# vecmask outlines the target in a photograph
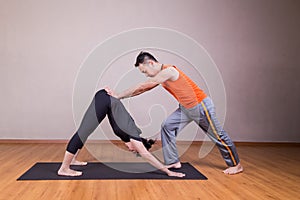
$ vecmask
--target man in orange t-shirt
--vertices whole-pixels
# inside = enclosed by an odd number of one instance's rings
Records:
[[[234,144],[228,135],[223,129],[217,119],[216,116],[213,102],[192,80],[176,67],[172,65],[165,65],[158,62],[153,55],[147,52],[142,52],[137,56],[135,65],[142,73],[146,74],[150,79],[118,94],[115,93],[109,89],[106,90],[109,94],[119,99],[135,96],[152,89],[161,84],[168,92],[174,96],[179,103],[179,108],[170,115],[162,124],[161,137],[165,164],[171,167],[180,168],[181,166],[176,145],[176,136],[184,127],[192,121],[195,121],[207,134],[213,142],[215,142],[220,151],[223,158],[228,166],[228,168],[223,171],[226,174],[236,174],[242,172],[243,170]]]

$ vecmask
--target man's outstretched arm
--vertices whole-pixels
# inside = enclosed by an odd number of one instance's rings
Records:
[[[146,81],[138,84],[137,85],[126,90],[118,94],[114,93],[113,91],[108,88],[106,88],[106,90],[108,93],[110,95],[116,98],[121,99],[135,96],[141,94],[154,88],[160,84],[170,79],[172,80],[173,78],[178,76],[178,72],[176,71],[172,68],[168,68],[161,71],[155,76],[150,78]]]
[[[141,94],[154,88],[159,85],[158,83],[149,81],[145,81],[147,82],[140,83],[137,85],[122,92],[118,94],[115,94],[115,97],[119,99],[121,99],[135,96]]]

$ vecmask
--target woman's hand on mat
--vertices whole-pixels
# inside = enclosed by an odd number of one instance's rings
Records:
[[[167,175],[168,173],[168,176],[180,177],[184,177],[186,175],[184,173],[176,172],[175,172],[168,170]]]

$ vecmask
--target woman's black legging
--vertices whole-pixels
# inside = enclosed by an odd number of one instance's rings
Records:
[[[86,112],[78,129],[69,142],[67,146],[67,151],[73,154],[75,154],[78,150],[82,148],[87,139],[91,133],[95,130],[105,117],[107,115],[111,126],[114,132],[121,140],[125,142],[129,142],[131,138],[139,141],[143,141],[140,137],[141,131],[136,125],[134,121],[123,105],[120,100],[113,97],[107,94],[106,90],[99,90],[96,94]]]

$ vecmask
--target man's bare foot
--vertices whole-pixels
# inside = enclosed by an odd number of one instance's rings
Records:
[[[240,163],[239,164],[233,167],[230,167],[223,171],[223,173],[231,175],[237,174],[243,172],[243,168]]]
[[[167,165],[167,168],[174,168],[178,169],[181,168],[181,163],[179,162],[169,165]]]
[[[174,172],[169,170],[168,174],[167,172],[168,176],[180,177],[180,178],[185,176],[185,174],[183,173],[178,172]]]
[[[63,176],[73,176],[71,177],[77,176],[81,176],[82,174],[82,172],[81,171],[77,171],[70,169],[66,169],[60,168],[57,173],[58,175]]]
[[[71,165],[83,166],[87,165],[87,162],[83,162],[75,160],[72,160]]]

